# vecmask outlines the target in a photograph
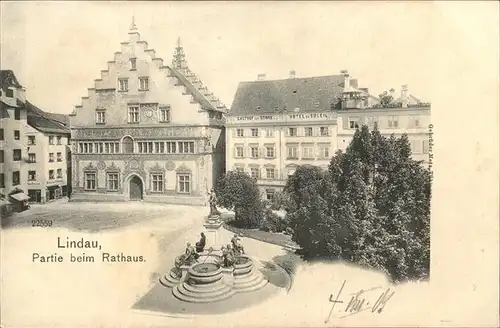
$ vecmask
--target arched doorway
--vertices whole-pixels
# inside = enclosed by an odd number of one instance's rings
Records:
[[[137,175],[133,175],[130,180],[129,185],[129,190],[130,200],[142,200],[143,198],[143,185],[142,181]]]

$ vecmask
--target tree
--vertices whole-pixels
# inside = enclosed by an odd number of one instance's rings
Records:
[[[364,126],[356,132],[346,152],[337,152],[331,160],[328,171],[322,174],[317,169],[300,167],[289,180],[285,189],[295,204],[288,212],[294,232],[293,238],[302,248],[302,253],[309,258],[319,257],[339,258],[386,272],[393,281],[426,277],[429,271],[430,229],[430,172],[418,162],[412,159],[410,143],[406,135],[399,138],[392,136],[388,138],[383,137],[378,130],[371,131]]]
[[[239,226],[246,228],[258,228],[263,218],[264,208],[256,182],[252,177],[245,173],[233,171],[229,171],[224,175],[219,178],[216,189],[218,204],[228,209],[233,209],[235,212],[235,220]]]

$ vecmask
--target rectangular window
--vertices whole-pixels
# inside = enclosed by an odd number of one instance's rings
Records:
[[[86,172],[85,175],[85,190],[96,190],[96,173],[92,172]]]
[[[188,174],[179,174],[178,177],[178,192],[181,193],[190,193],[191,188],[190,187],[190,175]]]
[[[254,178],[258,179],[259,177],[259,168],[252,167],[250,170],[251,172],[251,177]]]
[[[57,169],[57,177],[58,179],[62,178],[62,169]]]
[[[266,129],[266,137],[274,137],[274,130],[270,128]]]
[[[275,148],[272,146],[266,146],[266,157],[269,158],[274,158],[275,156]]]
[[[269,179],[275,179],[275,169],[273,168],[266,168],[266,178]]]
[[[423,153],[422,152],[422,141],[420,140],[411,140],[411,147],[412,153],[417,154]]]
[[[178,144],[179,149],[179,153],[194,153],[194,142],[178,142],[179,146]]]
[[[238,129],[236,130],[237,134],[237,137],[244,137],[244,133],[243,129]]]
[[[0,140],[4,140],[4,129],[2,128],[0,128]]]
[[[54,145],[54,137],[53,136],[49,136],[49,143],[50,145]]]
[[[389,116],[388,123],[388,127],[391,128],[398,128],[398,116]]]
[[[176,153],[176,142],[166,142],[167,149],[167,153]]]
[[[62,143],[62,137],[61,136],[57,136],[56,138],[57,142],[57,145],[61,145]]]
[[[287,149],[287,159],[297,159],[297,147],[295,146],[288,146]]]
[[[36,181],[36,171],[28,171],[28,181]]]
[[[53,180],[54,178],[54,170],[49,170],[49,180]]]
[[[297,128],[289,128],[288,131],[288,136],[297,136]]]
[[[275,190],[273,189],[266,189],[266,199],[269,201],[274,201],[275,194]]]
[[[140,77],[139,80],[140,87],[139,90],[141,91],[145,91],[149,90],[149,78],[147,77]]]
[[[54,162],[54,153],[49,153],[49,162]]]
[[[257,128],[253,128],[252,127],[251,132],[252,137],[258,137],[259,135],[258,129]]]
[[[21,159],[21,149],[14,149],[13,152],[13,161],[20,161]]]
[[[28,136],[28,145],[35,145],[36,143],[36,141],[35,136]]]
[[[411,128],[416,128],[420,127],[420,116],[418,115],[411,115],[410,117],[409,115],[408,127]]]
[[[105,110],[99,109],[100,110],[96,110],[96,124],[105,124],[106,122],[106,114]]]
[[[243,158],[244,156],[244,150],[242,146],[238,146],[237,148],[236,146],[236,157],[239,158]]]
[[[305,136],[308,137],[312,137],[313,135],[313,128],[311,127],[307,127],[303,128],[305,129]]]
[[[0,188],[5,188],[5,177],[4,173],[0,173]]]
[[[359,118],[349,118],[349,129],[358,129],[359,127]]]
[[[235,168],[236,172],[244,173],[244,168],[242,167],[237,167]]]
[[[119,84],[119,91],[128,91],[128,78],[121,78],[118,80]]]
[[[374,129],[378,129],[378,117],[373,116],[371,117],[367,117],[368,125],[369,128]]]
[[[20,131],[18,130],[14,130],[14,139],[16,140],[20,140]]]
[[[139,121],[139,107],[137,106],[129,106],[128,111],[128,123],[138,123]]]
[[[4,163],[4,150],[0,150],[0,163]]]
[[[15,111],[15,120],[20,120],[20,115],[21,117],[20,113],[21,115],[21,110],[18,108],[16,108]]]
[[[319,153],[321,158],[325,159],[329,158],[329,147],[327,146],[319,146]]]
[[[160,107],[159,112],[160,118],[160,122],[170,122],[170,107]]]
[[[30,163],[36,163],[36,154],[34,153],[29,153],[28,155],[28,159]]]
[[[329,128],[327,127],[320,127],[320,135],[323,136],[328,136],[330,135],[329,130]]]
[[[119,187],[118,173],[107,173],[107,190],[113,191],[117,191]]]
[[[162,192],[163,190],[163,175],[161,174],[153,174],[151,175],[152,181],[152,191],[155,192]]]
[[[165,147],[165,146],[164,142],[155,142],[155,153],[164,153]]]
[[[429,152],[429,140],[423,140],[422,142],[422,146],[423,152],[424,154],[428,154]]]
[[[130,70],[136,70],[136,58],[130,58]]]
[[[20,184],[20,171],[16,171],[12,172],[12,185],[15,186]]]
[[[57,162],[62,162],[62,154],[61,152],[57,152]],[[101,145],[101,150],[102,148],[102,143]]]
[[[251,157],[254,158],[258,158],[259,156],[258,147],[251,147]]]
[[[302,150],[302,158],[307,158],[309,159],[314,158],[313,151],[313,147],[311,146],[304,146]]]

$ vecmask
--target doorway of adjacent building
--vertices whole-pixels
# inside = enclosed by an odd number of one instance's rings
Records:
[[[129,193],[130,191],[130,200],[142,200],[143,198],[143,186],[142,181],[138,176],[134,175],[130,180]]]

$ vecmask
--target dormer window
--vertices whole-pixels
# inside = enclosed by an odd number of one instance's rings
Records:
[[[131,58],[130,61],[130,70],[136,70],[136,58]]]
[[[147,77],[140,77],[139,80],[139,89],[140,91],[144,91],[149,90],[149,78]]]
[[[119,87],[119,91],[125,92],[123,91],[128,91],[128,78],[120,78],[119,80],[118,78]]]
[[[11,89],[7,89],[6,92],[6,97],[10,98],[14,97],[14,91]]]

